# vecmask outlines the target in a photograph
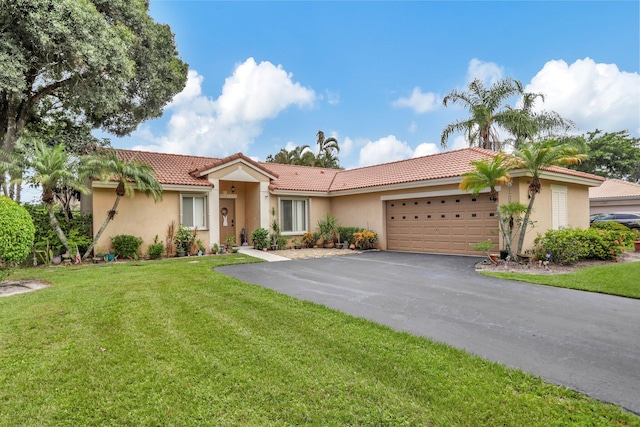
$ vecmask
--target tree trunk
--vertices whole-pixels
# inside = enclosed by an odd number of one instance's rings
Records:
[[[108,224],[113,218],[115,214],[117,207],[119,203],[120,197],[121,196],[117,195],[112,210],[109,211],[100,229],[99,229],[92,242],[83,256],[83,259],[87,259],[90,255],[97,242],[106,228]]]
[[[53,227],[59,239],[63,245],[66,249],[69,256],[71,256],[71,252],[68,246],[67,238],[64,234],[56,217],[54,211],[52,204],[45,204],[48,211],[51,226]]]
[[[513,252],[512,247],[511,235],[504,230],[504,223],[500,211],[498,202],[496,204],[496,208],[500,231],[504,239],[505,246],[508,253],[512,260],[516,260],[517,258]]]
[[[529,222],[529,220],[532,210],[536,195],[536,191],[530,191],[529,194],[530,198],[526,213],[525,214],[520,232],[517,249],[517,253],[521,253],[524,242],[525,237]]]

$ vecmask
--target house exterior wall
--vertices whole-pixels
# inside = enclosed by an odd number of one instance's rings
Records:
[[[172,220],[178,227],[180,215],[180,192],[174,191],[164,191],[162,200],[154,203],[154,199],[137,192],[133,198],[122,197],[119,203],[116,216],[108,225],[96,246],[96,252],[110,249],[110,238],[117,235],[126,234],[140,237],[144,240],[140,248],[141,254],[145,253],[148,246],[153,243],[154,238],[157,234],[160,242],[165,243],[167,229]],[[94,235],[99,229],[105,220],[107,212],[111,209],[116,197],[114,188],[93,188],[93,223]],[[198,230],[197,237],[206,244],[209,240],[209,230]]]
[[[640,212],[640,196],[630,196],[632,197],[604,199],[590,199],[590,214],[601,213],[626,212]]]
[[[533,248],[533,243],[538,234],[543,234],[553,226],[552,211],[552,185],[566,187],[567,191],[567,227],[576,228],[589,228],[589,194],[587,186],[542,179],[541,184],[541,192],[536,195],[530,220],[534,221],[534,227],[528,229],[523,246],[523,251]],[[511,188],[511,200],[518,201],[526,206],[529,202],[528,193],[528,187],[529,177],[514,178],[514,184]],[[500,203],[507,203],[509,199],[508,189],[504,187],[500,193]]]

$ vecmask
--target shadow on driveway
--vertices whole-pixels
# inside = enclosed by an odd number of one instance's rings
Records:
[[[457,256],[386,252],[370,252],[357,255],[286,262],[227,266],[216,269],[225,274],[304,300],[310,301],[404,331],[459,347],[484,358],[526,371],[554,383],[566,386],[598,399],[614,403],[640,415],[640,300],[490,278],[476,273],[474,265],[480,258]]]

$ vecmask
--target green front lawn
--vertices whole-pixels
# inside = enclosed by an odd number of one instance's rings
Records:
[[[45,277],[53,286],[36,292],[0,298],[0,426],[109,426],[170,426],[371,425],[448,426],[509,425],[536,426],[567,425],[640,425],[640,418],[561,387],[550,385],[529,375],[481,359],[452,348],[230,278],[211,270],[217,265],[252,261],[244,255],[234,255],[112,265],[54,268],[21,271],[12,277]]]
[[[493,277],[566,288],[595,292],[634,298],[640,298],[640,262],[628,262],[594,267],[582,268],[566,274],[529,274],[505,272],[482,272],[482,274]]]

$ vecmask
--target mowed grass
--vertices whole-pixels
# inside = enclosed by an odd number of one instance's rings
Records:
[[[251,262],[251,258],[239,255],[95,266],[54,268],[20,271],[11,278],[37,277],[48,280],[53,286],[36,292],[0,298],[0,426],[276,426],[295,425],[428,426],[565,426],[640,425],[639,418],[615,406],[598,402],[570,390],[545,383],[539,379],[439,344],[224,276],[211,269],[219,264]]]
[[[633,298],[640,298],[640,262],[621,263],[594,267],[582,268],[566,274],[530,274],[503,272],[482,272],[487,276],[553,286],[601,293]]]

